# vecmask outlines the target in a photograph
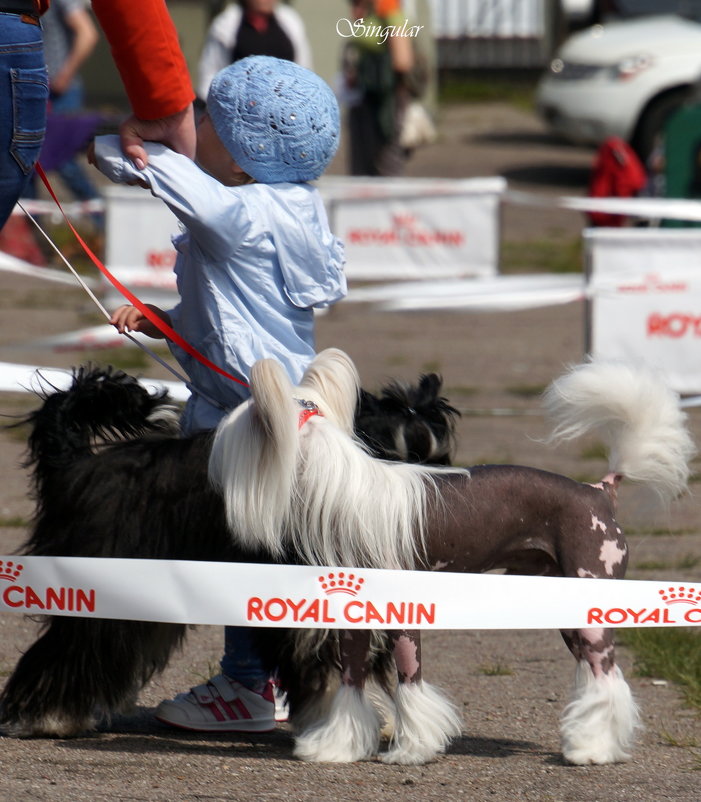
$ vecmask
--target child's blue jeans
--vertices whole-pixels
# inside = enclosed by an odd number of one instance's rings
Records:
[[[220,663],[222,671],[226,676],[237,681],[254,692],[261,692],[270,678],[269,673],[264,669],[262,661],[254,645],[252,628],[226,626],[225,631],[225,651]]]

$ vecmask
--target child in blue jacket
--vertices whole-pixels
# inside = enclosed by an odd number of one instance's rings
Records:
[[[206,113],[198,124],[195,162],[159,144],[147,143],[148,164],[139,170],[121,153],[118,137],[97,137],[92,158],[103,173],[117,183],[140,183],[167,204],[183,225],[184,231],[173,240],[178,254],[175,267],[180,301],[173,310],[150,309],[204,356],[245,383],[254,362],[271,356],[284,365],[296,384],[314,355],[314,308],[328,306],[346,295],[342,244],[330,231],[320,194],[309,182],[321,176],[337,150],[340,127],[338,104],[331,90],[316,74],[289,61],[254,55],[219,71],[210,86]],[[272,679],[265,673],[247,628],[227,627],[220,675],[159,705],[155,716],[166,723],[197,731],[266,731],[276,726]],[[190,394],[181,422],[184,434],[215,428],[223,416],[248,396],[248,388],[214,372],[169,341],[173,355],[188,374]],[[116,310],[111,321],[119,331],[138,331],[154,337],[164,336],[137,308],[127,305]]]

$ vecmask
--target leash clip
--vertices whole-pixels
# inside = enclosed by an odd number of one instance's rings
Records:
[[[294,399],[302,408],[299,414],[298,423],[298,428],[301,429],[304,424],[312,417],[316,415],[323,416],[316,403],[304,399],[296,398]]]

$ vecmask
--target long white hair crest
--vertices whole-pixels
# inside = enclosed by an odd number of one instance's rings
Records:
[[[437,469],[373,459],[352,433],[359,388],[358,374],[349,357],[338,349],[329,349],[319,354],[295,389],[280,364],[266,359],[254,364],[250,377],[252,399],[232,412],[217,429],[210,458],[210,479],[223,495],[229,528],[244,546],[265,551],[275,556],[317,565],[402,568],[413,567],[422,549],[427,494],[435,492],[433,476]],[[319,412],[299,427],[300,400],[318,406]]]

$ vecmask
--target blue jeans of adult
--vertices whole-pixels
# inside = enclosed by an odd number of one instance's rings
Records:
[[[39,156],[45,132],[49,81],[44,61],[42,32],[39,23],[17,14],[0,12],[0,228],[4,225],[29,179]]]

